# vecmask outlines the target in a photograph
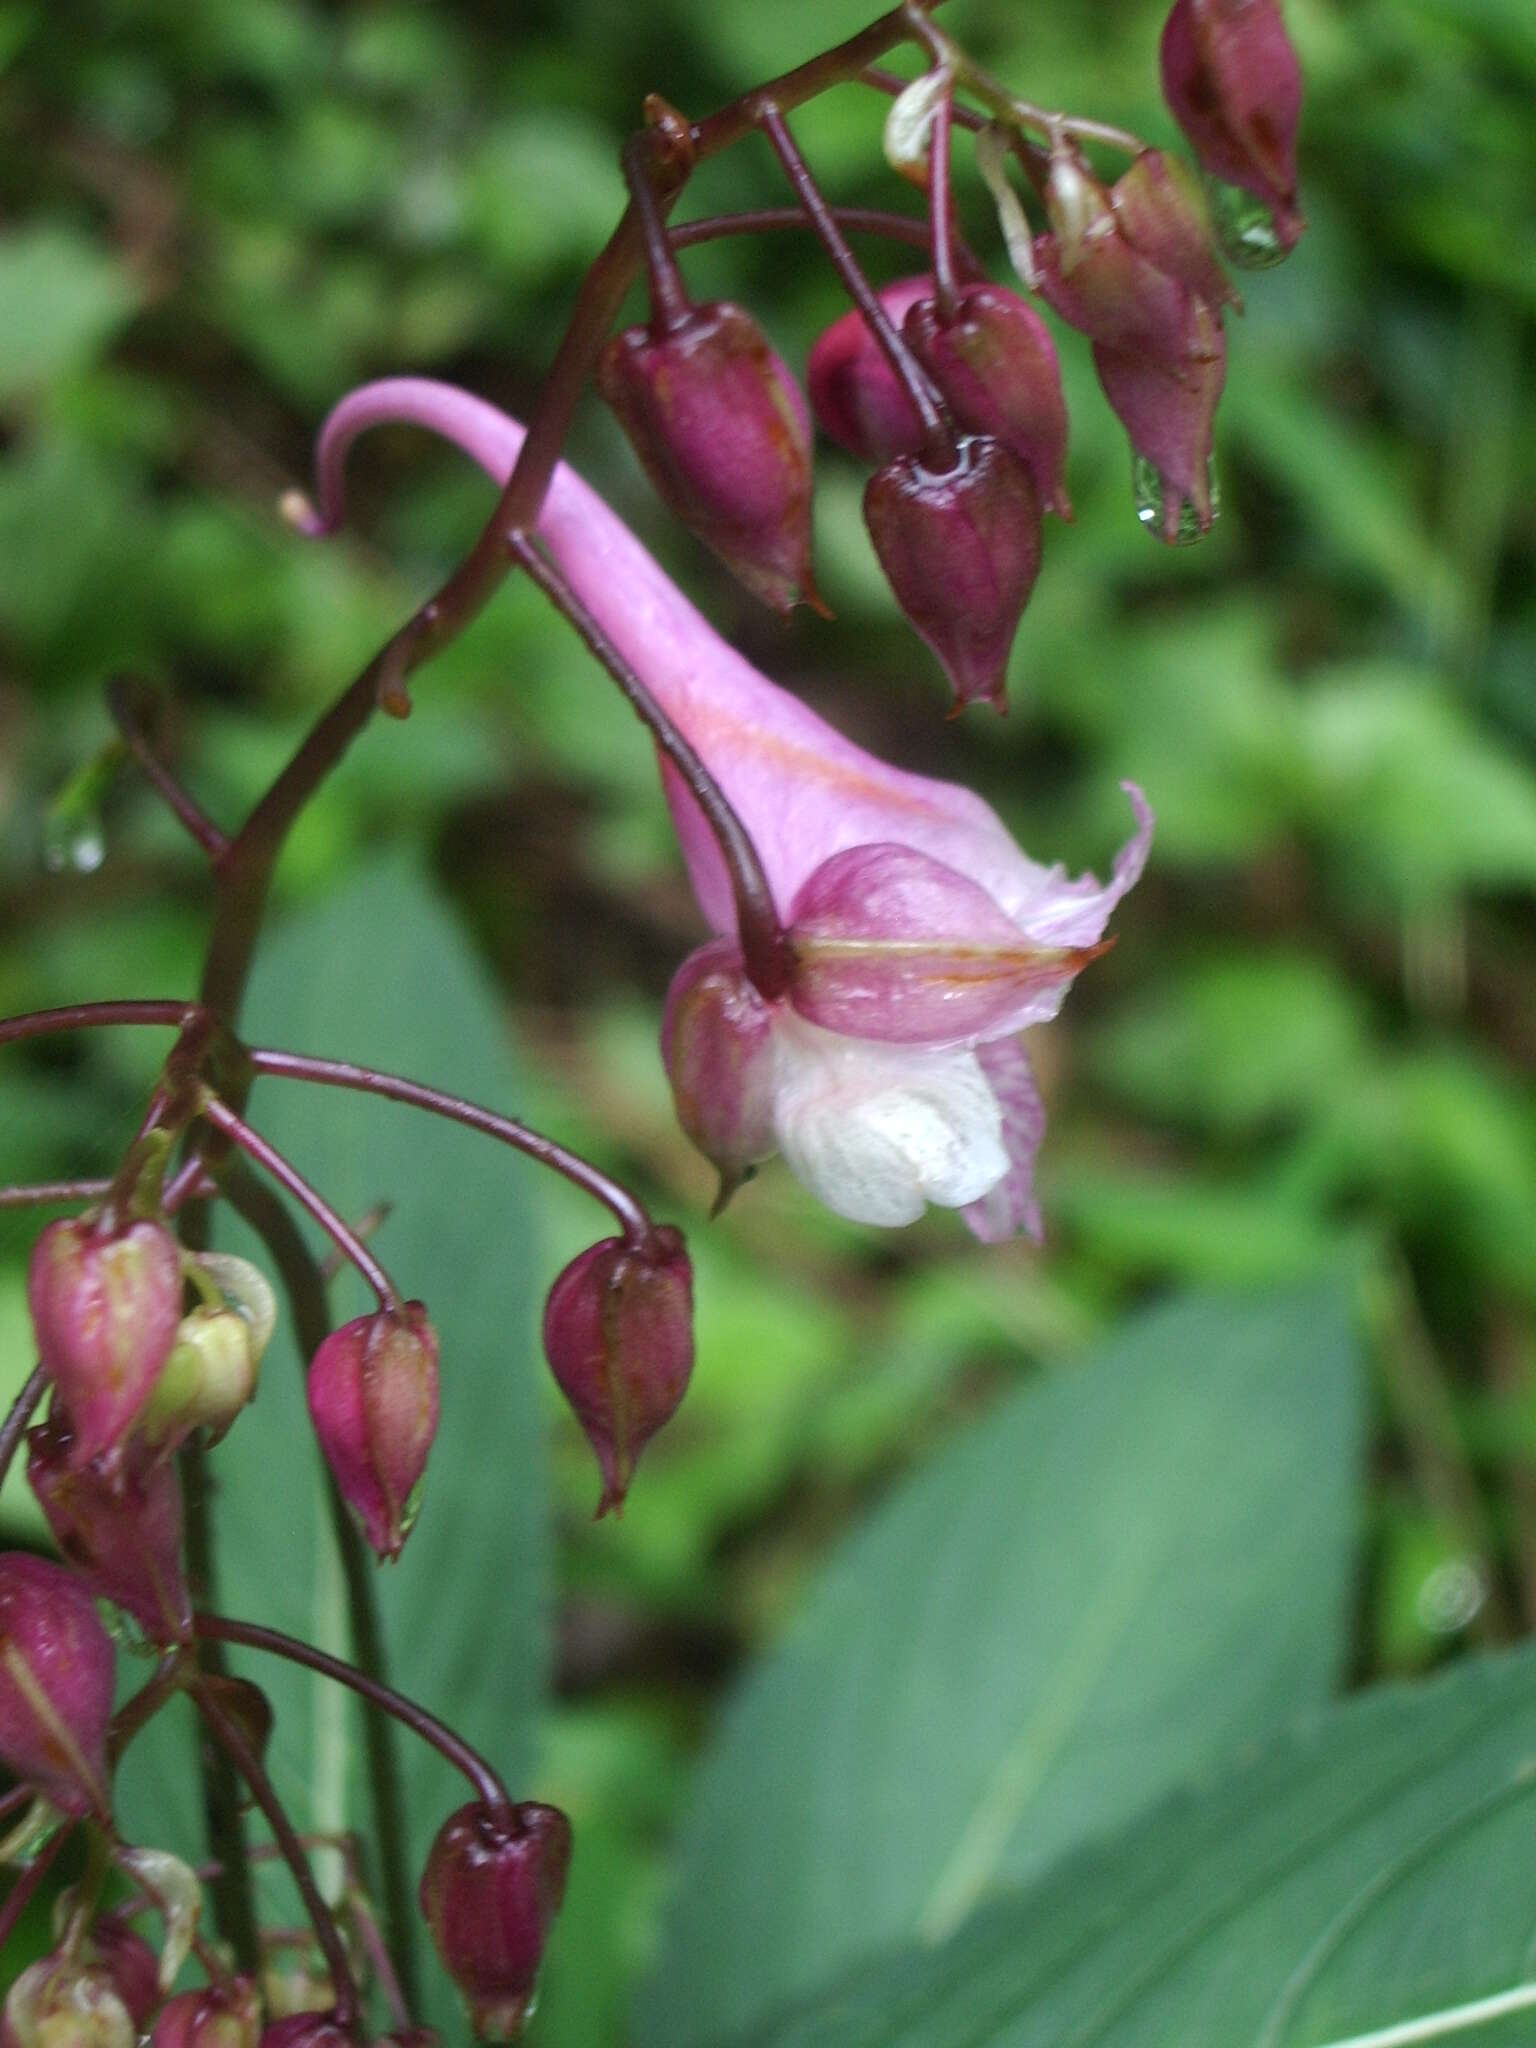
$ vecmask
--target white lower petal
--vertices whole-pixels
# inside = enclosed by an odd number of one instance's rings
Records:
[[[780,1148],[790,1169],[828,1208],[852,1221],[895,1227],[916,1220],[928,1203],[960,1209],[986,1195],[1009,1172],[1001,1107],[974,1053],[963,1049],[932,1050],[884,1045],[825,1032],[794,1017],[778,1025],[775,1128]]]

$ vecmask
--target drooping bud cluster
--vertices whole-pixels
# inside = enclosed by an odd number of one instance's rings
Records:
[[[20,1553],[0,1554],[0,1757],[19,1780],[36,1788],[64,1812],[106,1814],[108,1775],[105,1741],[113,1704],[115,1652],[88,1589],[75,1574],[58,1565]]]
[[[645,1245],[637,1247],[620,1238],[604,1239],[576,1257],[557,1278],[547,1298],[543,1325],[544,1347],[555,1380],[570,1403],[597,1456],[604,1484],[597,1515],[622,1506],[642,1448],[679,1407],[694,1364],[691,1266],[679,1232],[666,1226],[654,1229]]]
[[[571,1828],[563,1812],[551,1806],[530,1802],[498,1809],[481,1803],[466,1804],[449,1817],[435,1837],[420,1883],[420,1903],[442,1963],[466,2002],[477,2037],[490,2042],[516,2039],[531,2009],[542,1954],[564,1894],[571,1852]]]
[[[416,1514],[417,1493],[439,1420],[439,1339],[420,1301],[356,1318],[331,1334],[320,1347],[310,1365],[307,1383],[309,1409],[320,1446],[340,1490],[379,1558],[398,1559]]]
[[[624,427],[659,495],[671,510],[718,554],[752,593],[779,611],[788,611],[798,599],[816,600],[811,563],[811,479],[809,422],[799,387],[752,317],[737,305],[719,302],[692,307],[676,323],[631,328],[610,341],[598,368],[599,387]]]

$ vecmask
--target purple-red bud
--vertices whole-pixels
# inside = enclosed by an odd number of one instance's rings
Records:
[[[717,1212],[757,1165],[777,1149],[773,1130],[774,1064],[771,1010],[747,978],[737,942],[721,938],[697,950],[681,964],[668,990],[661,1032],[661,1051],[682,1130],[721,1175]]]
[[[358,2036],[353,2030],[338,2023],[332,2012],[297,2013],[271,2022],[260,2033],[258,2048],[357,2048]]]
[[[421,1302],[409,1302],[396,1309],[383,1309],[345,1324],[323,1342],[310,1365],[307,1386],[310,1412],[320,1446],[340,1490],[379,1558],[397,1559],[416,1514],[414,1496],[423,1475],[439,1419],[439,1341]]]
[[[902,610],[944,665],[956,693],[956,709],[982,698],[1005,710],[1005,671],[1014,634],[1038,572],[1041,546],[1041,509],[1029,471],[1012,451],[990,436],[971,435],[958,441],[954,469],[936,474],[914,456],[900,456],[871,477],[864,496],[865,519],[880,563]]]
[[[811,468],[809,419],[799,387],[752,317],[739,306],[717,302],[692,307],[677,325],[658,330],[639,325],[611,340],[598,363],[597,384],[619,419],[659,495],[674,513],[717,553],[752,593],[782,612],[801,598],[817,604],[811,568]]]
[[[153,1948],[115,1913],[100,1914],[89,1934],[89,1952],[108,1975],[137,2029],[144,2029],[162,1996],[159,1980],[159,1960]]]
[[[899,454],[915,452],[923,443],[924,429],[910,397],[861,312],[856,307],[831,324],[814,342],[807,364],[807,388],[817,423],[832,440],[869,465],[883,464]],[[898,330],[913,303],[930,296],[935,288],[932,276],[901,279],[878,292],[879,301]]]
[[[541,1958],[564,1894],[572,1843],[570,1824],[559,1808],[531,1802],[501,1809],[470,1802],[449,1816],[434,1840],[420,1883],[420,1905],[445,1968],[467,2003],[476,2034],[485,2041],[508,2041],[518,2037],[531,2005]]]
[[[1196,530],[1209,531],[1215,510],[1209,479],[1214,417],[1225,381],[1225,338],[1218,315],[1201,300],[1196,304],[1196,345],[1181,359],[1168,361],[1094,343],[1092,354],[1105,395],[1126,429],[1134,450],[1156,472],[1161,503],[1160,519],[1152,521],[1161,539],[1172,542],[1181,536],[1186,504],[1192,509]]]
[[[183,1308],[180,1248],[164,1224],[146,1219],[111,1228],[90,1216],[57,1221],[46,1228],[34,1248],[28,1274],[28,1296],[39,1356],[70,1416],[75,1432],[71,1456],[81,1465],[118,1447],[149,1397],[174,1344]]]
[[[556,1279],[546,1302],[543,1330],[545,1352],[555,1379],[571,1405],[597,1456],[604,1482],[597,1515],[623,1505],[641,1449],[677,1410],[694,1368],[691,1266],[679,1231],[661,1225],[641,1248],[618,1238],[604,1239],[577,1256]]]
[[[250,1978],[236,1975],[221,1982],[177,1994],[165,2004],[156,2022],[150,2048],[257,2048],[261,2032],[261,2006],[256,1987]]]
[[[132,1614],[152,1640],[164,1643],[184,1637],[190,1624],[190,1607],[182,1566],[183,1515],[180,1482],[172,1460],[153,1457],[132,1441],[122,1456],[100,1458],[81,1467],[73,1460],[70,1422],[56,1404],[47,1421],[29,1432],[28,1480],[61,1553],[79,1570],[95,1595],[112,1601]]]
[[[1281,249],[1291,248],[1305,225],[1296,205],[1296,139],[1302,100],[1301,70],[1276,0],[1177,0],[1163,28],[1160,68],[1165,98],[1207,173],[1255,195],[1270,209]]]
[[[1069,519],[1073,514],[1063,481],[1068,424],[1056,349],[1043,319],[1018,295],[996,284],[974,284],[959,290],[954,318],[946,322],[935,299],[920,299],[909,308],[903,326],[904,337],[939,389],[961,427],[993,437],[1009,448],[1029,470],[1041,506]]]
[[[1240,310],[1242,300],[1218,260],[1211,212],[1196,174],[1181,160],[1156,150],[1143,151],[1110,189],[1110,200],[1119,232],[1136,251],[1215,308],[1231,303]]]
[[[66,1813],[106,1812],[107,1770],[105,1740],[114,1698],[115,1652],[87,1585],[65,1567],[20,1553],[0,1554],[0,1756],[19,1779],[34,1786]]]

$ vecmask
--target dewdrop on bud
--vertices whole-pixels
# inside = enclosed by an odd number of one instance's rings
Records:
[[[1005,672],[1012,641],[1038,572],[1041,544],[1041,509],[1029,471],[1007,447],[991,437],[972,435],[958,441],[954,468],[936,474],[914,456],[899,457],[871,478],[864,497],[865,518],[878,558],[900,607],[943,664],[955,689],[957,709],[982,698],[1005,710]]]
[[[113,1703],[116,1655],[87,1586],[71,1572],[51,1562],[18,1553],[0,1554],[0,1758],[19,1780],[36,1788],[67,1814],[105,1813],[107,1777],[105,1740]]]
[[[1249,221],[1226,241],[1231,260],[1255,268],[1280,259],[1293,247],[1305,225],[1296,203],[1296,140],[1302,100],[1302,73],[1276,0],[1176,0],[1162,33],[1160,56],[1163,94],[1208,176],[1253,197],[1268,214],[1267,224]]]
[[[666,997],[660,1045],[680,1125],[690,1140],[720,1173],[720,1189],[714,1209],[717,1214],[758,1163],[777,1150],[773,1128],[774,1056],[771,1010],[747,978],[737,944],[719,939],[693,952],[677,971]]]
[[[532,2008],[538,1971],[552,1925],[564,1895],[572,1844],[570,1824],[559,1808],[532,1802],[502,1808],[471,1802],[452,1814],[435,1837],[420,1883],[420,1905],[445,1968],[468,2005],[473,2029],[480,2040],[500,2042],[517,2039]]]
[[[654,1229],[640,1248],[617,1237],[600,1241],[572,1261],[555,1281],[546,1303],[543,1331],[546,1355],[555,1379],[571,1405],[597,1456],[604,1482],[597,1515],[623,1505],[641,1449],[679,1407],[693,1368],[691,1267],[679,1231],[665,1226]]]
[[[811,470],[809,421],[799,387],[752,317],[737,305],[719,302],[692,307],[670,328],[637,326],[613,338],[600,359],[596,378],[663,501],[716,553],[753,594],[783,613],[799,599],[818,604],[811,571]]]
[[[360,1522],[369,1543],[380,1558],[397,1559],[415,1518],[417,1492],[437,1429],[439,1412],[439,1341],[420,1301],[354,1319],[325,1339],[310,1365],[307,1384],[309,1409],[319,1443],[341,1493]]]
[[[254,1982],[246,1976],[232,1976],[216,1984],[183,1992],[170,1999],[161,2010],[151,2037],[151,2048],[257,2048],[261,2030],[261,2006]]]
[[[174,1344],[182,1310],[181,1248],[164,1224],[146,1219],[115,1227],[92,1215],[49,1224],[34,1246],[28,1272],[28,1298],[40,1360],[69,1413],[74,1432],[71,1456],[79,1465],[118,1448],[149,1397]]]
[[[150,1640],[161,1643],[184,1639],[190,1627],[190,1607],[182,1563],[183,1514],[180,1481],[174,1461],[152,1455],[135,1441],[123,1456],[76,1466],[71,1455],[71,1432],[67,1418],[56,1407],[47,1420],[28,1434],[27,1479],[57,1545],[96,1596],[113,1602],[133,1616]]]

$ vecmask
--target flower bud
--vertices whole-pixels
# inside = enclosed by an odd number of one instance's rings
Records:
[[[543,1329],[545,1352],[556,1382],[567,1397],[598,1458],[604,1483],[597,1514],[622,1506],[642,1447],[679,1407],[693,1368],[691,1267],[679,1232],[663,1225],[639,1249],[618,1238],[605,1239],[577,1256],[558,1277],[547,1298]]]
[[[474,1801],[453,1812],[435,1837],[420,1883],[420,1905],[445,1968],[466,2001],[477,2037],[491,2042],[516,2039],[531,2008],[540,1960],[564,1894],[572,1843],[569,1821],[559,1809],[530,1801],[501,1810]]]
[[[923,443],[923,428],[911,398],[857,307],[833,322],[814,342],[807,365],[807,387],[816,421],[832,440],[869,465],[881,465],[899,454],[915,452]],[[878,292],[879,301],[898,330],[912,304],[931,295],[935,284],[931,276],[900,279]]]
[[[929,297],[912,304],[903,323],[904,337],[941,392],[958,422],[969,431],[994,437],[1010,449],[1029,470],[1040,505],[1066,519],[1073,516],[1063,480],[1068,423],[1056,350],[1044,321],[1019,295],[994,284],[975,284],[960,289],[954,319],[944,322],[937,302]]]
[[[719,939],[695,951],[679,968],[669,988],[662,1022],[661,1049],[682,1130],[721,1174],[716,1214],[759,1162],[776,1150],[773,1128],[774,1067],[771,1011],[746,976],[737,944]]]
[[[78,1569],[96,1597],[108,1599],[132,1614],[152,1640],[163,1643],[184,1638],[190,1625],[190,1608],[182,1564],[183,1517],[180,1481],[173,1461],[151,1456],[134,1441],[123,1456],[99,1458],[81,1468],[72,1458],[72,1433],[68,1419],[56,1405],[46,1422],[29,1432],[27,1478],[61,1553]]]
[[[153,1948],[116,1913],[101,1913],[91,1930],[88,1947],[91,1958],[104,1969],[137,2030],[145,2028],[162,1995],[159,1979],[159,1960]]]
[[[72,1455],[79,1465],[118,1447],[148,1398],[172,1348],[181,1317],[182,1281],[179,1246],[164,1224],[146,1219],[114,1227],[87,1216],[55,1222],[45,1229],[34,1248],[29,1268],[28,1295],[40,1359],[68,1410],[75,1432]]]
[[[56,1564],[19,1553],[0,1554],[0,1757],[20,1780],[34,1786],[63,1811],[74,1814],[107,1811],[105,1738],[112,1710],[116,1654],[87,1587],[73,1573]]]
[[[345,1324],[322,1343],[308,1370],[308,1402],[319,1443],[342,1495],[361,1522],[366,1538],[380,1558],[397,1559],[416,1514],[415,1492],[424,1472],[439,1419],[438,1339],[421,1302],[408,1302],[396,1310],[383,1309]]]
[[[176,1448],[196,1429],[205,1429],[216,1444],[255,1394],[259,1365],[276,1324],[276,1297],[264,1274],[248,1261],[225,1253],[199,1253],[193,1271],[193,1280],[218,1293],[219,1299],[202,1302],[180,1321],[174,1346],[140,1418],[140,1434],[165,1451]]]
[[[1164,26],[1160,52],[1163,93],[1205,171],[1258,197],[1271,211],[1276,239],[1282,252],[1295,245],[1304,224],[1296,205],[1296,138],[1303,92],[1300,68],[1276,0],[1177,0]]]
[[[1210,210],[1197,178],[1181,160],[1156,150],[1144,150],[1114,184],[1109,195],[1119,233],[1134,249],[1216,309],[1230,302],[1240,309],[1241,299],[1218,261]]]
[[[958,441],[955,467],[947,473],[930,472],[915,456],[899,456],[871,478],[864,497],[865,519],[880,563],[902,610],[944,665],[956,693],[956,710],[981,697],[1005,710],[1005,671],[1012,640],[1038,571],[1041,542],[1041,510],[1028,469],[1006,446],[989,436],[972,435]]]
[[[167,2002],[158,2017],[151,2039],[151,2048],[257,2048],[261,2027],[260,1999],[251,1978],[237,1975],[218,1983],[178,1994]]]
[[[357,2034],[337,2022],[332,2011],[300,2013],[272,2021],[260,2033],[258,2048],[357,2048]]]
[[[0,2024],[0,2048],[136,2048],[140,2032],[107,1968],[60,1957],[45,1957],[21,1972],[6,1997]]]
[[[1210,475],[1214,416],[1225,381],[1225,339],[1218,316],[1203,302],[1197,302],[1196,345],[1184,358],[1168,361],[1094,343],[1093,358],[1106,397],[1125,427],[1137,455],[1154,476],[1156,488],[1146,506],[1147,521],[1167,543],[1210,530],[1215,511]]]
[[[1142,354],[1177,360],[1190,349],[1195,295],[1188,286],[1162,269],[1118,231],[1095,236],[1069,276],[1065,271],[1053,236],[1041,235],[1035,245],[1038,288],[1049,305],[1064,321],[1096,342]]]
[[[607,344],[596,377],[663,502],[721,557],[749,591],[786,613],[799,597],[816,603],[811,567],[811,478],[809,421],[798,385],[750,315],[733,304],[718,302],[694,307],[671,329],[630,328]]]

